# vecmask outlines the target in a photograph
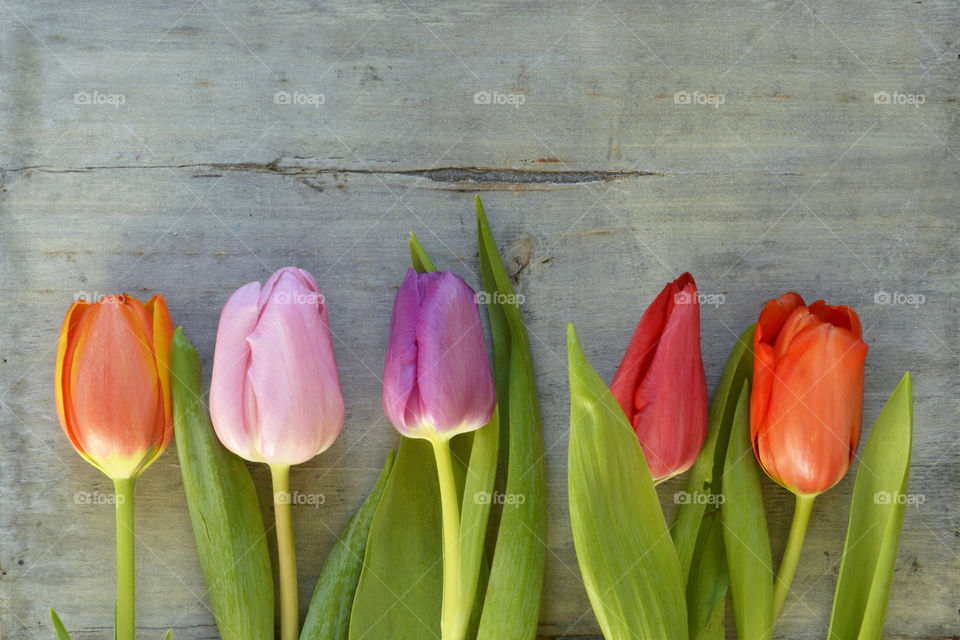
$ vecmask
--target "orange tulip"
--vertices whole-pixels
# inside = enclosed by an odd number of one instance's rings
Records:
[[[860,435],[865,356],[867,352],[859,319],[850,306],[828,306],[821,299],[807,307],[799,295],[791,292],[767,303],[760,315],[754,341],[755,372],[751,400],[751,433],[754,450],[761,465],[771,478],[794,493],[816,495],[832,487],[845,475],[857,448]]]
[[[751,399],[751,438],[756,458],[769,477],[796,495],[794,515],[774,587],[774,619],[778,616],[783,606],[797,566],[815,497],[835,485],[846,473],[857,448],[860,435],[865,358],[867,350],[858,316],[849,306],[828,306],[821,300],[807,306],[798,294],[790,292],[766,303],[757,323],[754,342],[754,372]]]
[[[76,450],[89,462],[113,479],[134,478],[155,460],[169,444],[173,434],[169,369],[169,354],[173,327],[163,296],[155,296],[144,304],[126,295],[111,295],[97,302],[76,301],[68,310],[60,333],[56,374],[56,404],[61,425]]]

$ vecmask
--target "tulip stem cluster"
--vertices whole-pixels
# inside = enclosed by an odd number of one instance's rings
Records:
[[[462,640],[469,613],[461,593],[460,558],[460,527],[459,504],[452,463],[449,439],[436,437],[432,442],[437,465],[441,502],[443,526],[443,597],[441,617],[442,640]]]
[[[134,492],[135,478],[114,479],[116,511],[117,585],[115,617],[116,621],[116,640],[133,640],[135,625],[135,567],[134,544]]]
[[[295,551],[292,524],[289,485],[289,465],[270,465],[273,487],[280,586],[281,640],[296,640],[299,634],[297,581]]]
[[[808,526],[815,497],[815,495],[797,494],[793,518],[787,542],[781,562],[774,587],[774,621],[778,618],[784,603],[797,567],[805,536]]]

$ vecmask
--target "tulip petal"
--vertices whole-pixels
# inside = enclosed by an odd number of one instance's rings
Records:
[[[825,304],[824,300],[818,300],[810,305],[809,309],[811,313],[815,315],[825,322],[829,323],[835,326],[850,330],[854,337],[858,339],[862,337],[862,328],[857,314],[847,305],[840,305],[834,306]]]
[[[220,441],[235,454],[252,461],[262,461],[257,443],[252,442],[252,429],[245,420],[244,386],[250,357],[250,349],[247,338],[256,326],[259,313],[258,300],[261,289],[259,282],[252,282],[236,290],[227,301],[221,314],[217,334],[209,401],[212,421]]]
[[[867,346],[847,330],[826,323],[800,333],[790,345],[786,355],[776,362],[767,415],[756,444],[761,464],[774,479],[797,493],[817,494],[830,488],[842,478],[850,463],[859,438],[862,407],[863,369]]]
[[[152,343],[160,386],[161,401],[163,412],[163,422],[164,428],[162,441],[153,457],[146,461],[141,470],[145,469],[169,444],[173,436],[172,407],[171,399],[172,395],[170,375],[170,352],[173,329],[172,321],[164,297],[158,294],[149,299],[143,306],[150,317],[150,325],[147,329],[147,334],[152,336]]]
[[[652,360],[669,311],[673,304],[674,295],[678,292],[675,283],[670,283],[665,286],[643,314],[635,329],[625,353],[609,387],[625,414],[630,418],[634,412],[634,398],[638,384],[646,374]]]
[[[658,481],[685,471],[692,465],[704,442],[707,424],[707,392],[699,339],[699,307],[697,303],[695,287],[691,281],[680,291],[690,298],[677,299],[680,303],[670,302],[667,318],[648,369],[635,392],[632,425],[642,446],[653,477]]]
[[[158,406],[158,384],[155,360],[149,343],[151,339],[143,332],[140,316],[143,310],[139,302],[124,305],[118,298],[93,305],[82,323],[69,375],[73,409],[78,423],[84,426],[74,432],[80,449],[96,462],[98,466],[113,478],[133,477],[144,458],[144,454],[162,442],[162,432],[158,432],[156,419],[162,408]]]
[[[804,306],[803,298],[794,292],[788,292],[778,298],[768,301],[765,305],[758,320],[755,338],[755,344],[765,343],[770,345],[774,344],[781,329],[788,318],[795,309]]]
[[[286,269],[276,277],[255,329],[247,338],[250,348],[250,360],[247,375],[256,398],[260,440],[259,449],[266,462],[291,465],[305,462],[330,446],[342,428],[344,412],[326,309],[318,290],[305,288],[300,270]],[[266,300],[261,292],[260,301]]]
[[[416,324],[417,356],[417,383],[425,419],[441,434],[479,428],[490,420],[496,401],[495,391],[474,291],[459,277],[448,271],[441,273],[433,272],[421,275],[421,280],[427,279],[428,286]]]
[[[79,300],[74,302],[68,310],[63,323],[58,342],[58,352],[56,369],[55,394],[58,416],[64,431],[74,448],[85,458],[92,463],[90,459],[82,449],[75,433],[77,426],[73,405],[72,393],[69,382],[70,378],[68,372],[72,371],[78,331],[85,314],[89,311],[91,305],[85,301]]]
[[[417,338],[416,334],[417,318],[420,312],[421,296],[419,285],[419,276],[413,269],[409,269],[394,301],[390,326],[390,332],[384,369],[382,389],[382,402],[385,413],[397,429],[409,436],[408,428],[407,415],[409,405],[411,417],[419,415],[419,395],[416,390],[417,378]]]

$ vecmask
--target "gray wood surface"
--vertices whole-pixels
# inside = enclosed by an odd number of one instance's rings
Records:
[[[595,367],[609,380],[643,309],[665,282],[690,269],[703,292],[725,298],[702,312],[703,357],[711,390],[733,341],[769,298],[793,288],[808,298],[849,303],[860,313],[870,348],[866,369],[865,432],[905,369],[914,373],[916,427],[911,490],[925,501],[907,512],[885,633],[891,638],[940,638],[960,634],[960,449],[957,444],[958,326],[958,6],[945,2],[629,2],[622,0],[493,3],[220,1],[102,3],[0,0],[0,581],[0,638],[50,638],[47,607],[55,607],[78,640],[108,637],[113,593],[112,506],[76,503],[79,492],[109,494],[110,482],[73,452],[57,423],[53,397],[55,343],[63,314],[75,295],[125,291],[140,298],[162,292],[209,371],[219,310],[235,287],[292,263],[314,272],[328,300],[347,412],[344,433],[329,451],[292,471],[292,487],[327,496],[320,508],[302,507],[294,513],[303,609],[333,537],[367,493],[397,435],[382,416],[378,390],[392,298],[407,266],[406,233],[416,232],[439,265],[478,283],[472,193],[482,192],[496,237],[510,259],[525,265],[518,277],[538,370],[549,483],[548,549],[541,633],[566,638],[599,633],[577,571],[566,502],[567,389],[564,326],[572,320]],[[174,452],[171,448],[137,483],[138,622],[144,637],[158,637],[171,625],[178,639],[214,638]],[[817,502],[798,577],[776,634],[797,639],[824,637],[840,558],[853,474]],[[775,560],[784,542],[792,504],[787,493],[768,483],[767,497]],[[921,305],[874,303],[880,291],[924,297]],[[269,495],[267,468],[251,467],[265,503]],[[682,479],[659,489],[668,514]],[[492,105],[474,102],[480,91],[490,92]]]

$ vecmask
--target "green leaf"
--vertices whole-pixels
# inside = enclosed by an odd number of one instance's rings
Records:
[[[477,196],[478,243],[482,277],[487,274],[484,290],[499,307],[510,335],[507,382],[503,383],[502,374],[504,364],[502,326],[494,306],[487,305],[494,337],[495,366],[501,410],[507,414],[508,423],[505,494],[507,501],[502,512],[477,636],[478,640],[525,640],[534,638],[537,629],[542,591],[546,532],[545,471],[544,452],[533,360],[527,331],[511,284],[492,237],[481,202]],[[502,354],[496,358],[498,347]]]
[[[496,473],[499,432],[499,418],[498,411],[495,407],[490,423],[473,433],[473,441],[461,501],[460,533],[461,555],[460,569],[461,573],[461,594],[473,594],[466,599],[472,606],[479,587],[479,580],[486,561],[484,550]]]
[[[433,451],[430,442],[403,437],[401,441],[394,466],[374,515],[367,542],[362,569],[351,612],[349,638],[353,640],[367,640],[378,638],[421,640],[440,636],[440,615],[442,595],[442,527],[438,480]]]
[[[57,640],[70,640],[70,637],[62,622],[52,607],[49,611]]]
[[[743,381],[737,402],[724,464],[723,481],[723,502],[720,508],[732,600],[739,640],[768,640],[773,637],[773,575],[769,536],[761,489],[761,471],[752,450],[749,425],[750,381]]]
[[[739,392],[744,382],[752,378],[753,360],[752,346],[755,327],[751,326],[741,334],[730,353],[710,404],[708,433],[703,449],[689,472],[685,491],[687,500],[680,502],[670,531],[677,549],[686,588],[690,637],[713,637],[718,629],[722,632],[723,608],[729,581],[726,567],[721,525],[717,516],[711,517],[707,510],[708,504],[716,504],[722,494],[722,473]]]
[[[571,525],[577,556],[589,599],[605,637],[614,640],[634,638],[683,640],[687,638],[687,615],[679,560],[669,535],[652,479],[639,442],[612,394],[587,360],[578,342],[573,326],[569,324],[567,333],[571,405],[568,480]]]
[[[345,640],[349,637],[350,615],[363,564],[363,558],[372,521],[394,464],[394,456],[391,450],[378,480],[367,498],[350,519],[338,537],[326,559],[317,582],[300,636],[300,640]]]
[[[867,442],[857,472],[846,539],[834,601],[828,636],[832,640],[878,640],[881,635],[906,507],[910,497],[908,493],[909,470],[912,442],[912,401],[911,376],[906,372],[881,412]]]
[[[686,585],[686,596],[688,616],[688,629],[691,637],[709,625],[713,619],[716,611],[722,611],[729,583],[723,537],[723,528],[720,518],[719,510],[713,509],[705,514],[692,561],[689,579]]]
[[[411,257],[412,267],[419,273],[437,271],[437,269],[428,255],[415,235],[411,231],[409,242],[409,246]]]
[[[172,629],[168,629],[168,630],[164,636],[163,640],[173,640],[173,636]]]
[[[265,532],[253,481],[243,461],[225,448],[217,439],[201,395],[201,368],[197,354],[178,327],[172,338],[170,361],[175,436],[185,491],[201,566],[211,607],[222,638],[239,640],[274,639],[274,591]]]
[[[724,462],[738,397],[744,381],[752,378],[753,356],[752,349],[755,325],[751,325],[738,339],[729,355],[710,404],[708,432],[703,449],[689,472],[685,490],[690,497],[703,496],[701,500],[691,499],[679,505],[671,529],[671,534],[677,549],[683,575],[686,582],[697,539],[700,535],[701,522],[711,494],[720,495]]]
[[[724,612],[724,608],[722,606],[714,608],[710,618],[706,624],[695,630],[690,630],[690,640],[725,640]]]
[[[480,248],[480,261],[481,285],[485,295],[486,305],[493,345],[494,361],[494,375],[500,415],[500,448],[504,469],[509,467],[509,436],[510,432],[509,389],[510,356],[512,347],[510,326],[505,315],[504,304],[508,299],[492,295],[498,288],[494,269],[495,265],[502,266],[494,244],[492,254],[484,252],[484,234],[482,230],[477,234]],[[476,197],[476,204],[478,211],[478,227],[486,225],[488,237],[490,235],[479,197]],[[492,235],[489,243],[493,244]]]

